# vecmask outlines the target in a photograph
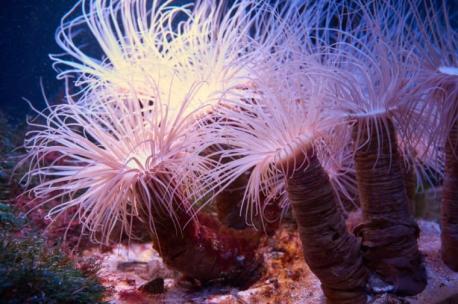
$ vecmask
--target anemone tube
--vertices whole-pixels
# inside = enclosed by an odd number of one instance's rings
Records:
[[[360,254],[360,245],[356,238],[347,230],[344,217],[340,210],[336,195],[327,175],[312,147],[306,147],[305,152],[301,152],[295,157],[290,157],[278,165],[286,172],[293,172],[290,174],[286,173],[285,180],[288,197],[297,224],[306,262],[310,268],[319,278],[328,303],[366,303],[367,299],[366,290],[366,285],[368,274]],[[295,163],[303,163],[303,167],[294,168]]]
[[[246,229],[252,226],[267,233],[267,235],[272,235],[278,227],[280,223],[282,213],[282,209],[278,200],[274,200],[262,208],[262,213],[253,218],[252,222],[248,222],[244,215],[245,211],[243,207],[243,203],[250,172],[246,172],[229,185],[215,197],[214,202],[219,220],[228,227],[240,230],[242,229]],[[265,198],[261,198],[261,201],[265,201]]]
[[[411,215],[415,217],[416,213],[415,196],[417,192],[417,178],[415,170],[412,165],[408,161],[404,160],[401,153],[399,153],[400,159],[400,166],[401,174],[405,184],[406,193],[408,200],[409,210]]]
[[[445,173],[443,187],[443,191],[441,211],[441,248],[442,258],[447,265],[454,271],[458,271],[458,258],[455,256],[458,251],[458,109],[458,96],[456,88],[456,84],[453,84],[445,88],[445,98],[443,102],[449,103],[447,109],[451,109],[446,115],[445,121],[450,121],[451,126],[447,128],[447,136],[445,142]]]
[[[227,226],[237,229],[244,229],[248,227],[246,220],[242,214],[243,210],[241,210],[241,203],[243,200],[248,180],[248,177],[244,174],[236,179],[236,180],[229,185],[219,194],[215,198],[215,204],[218,217],[221,222]]]
[[[261,212],[250,220],[245,216],[246,212],[246,207],[243,203],[249,179],[252,170],[247,170],[219,192],[214,198],[213,201],[219,221],[227,227],[239,230],[247,229],[251,227],[262,230],[269,235],[273,234],[278,227],[280,222],[282,209],[279,200],[270,201],[267,205],[263,207]],[[231,147],[224,147],[220,145],[215,145],[208,148],[205,155],[213,159],[217,162],[228,162],[235,159],[229,158],[219,158],[219,155],[225,150]],[[260,192],[261,198],[261,205],[266,199]],[[262,234],[257,234],[258,238]],[[255,234],[248,232],[253,236]]]
[[[182,207],[190,204],[183,204],[183,198],[174,196],[168,208],[172,208],[174,216],[170,216],[170,211],[160,207],[152,207],[149,215],[145,213],[143,218],[153,220],[154,231],[150,231],[154,246],[169,267],[178,271],[187,277],[198,280],[202,283],[225,283],[243,288],[247,287],[260,277],[262,273],[262,263],[256,253],[259,239],[255,236],[255,232],[240,231],[224,227],[209,215],[202,213],[192,215]],[[179,223],[188,223],[178,231],[174,231],[175,221]],[[154,180],[148,183],[150,188],[154,186]],[[151,191],[150,196],[157,192]]]
[[[445,170],[445,175],[443,189],[443,196],[441,212],[441,223],[442,257],[444,261],[449,267],[455,271],[458,271],[458,260],[457,256],[458,248],[458,120],[456,120],[451,129],[448,136],[445,148],[446,157]]]
[[[362,248],[366,265],[394,285],[398,293],[415,294],[423,290],[426,284],[426,275],[416,240],[419,235],[419,229],[409,209],[408,199],[399,156],[394,127],[390,119],[382,115],[369,120],[361,119],[356,122],[353,134],[355,145],[355,152],[354,157],[356,169],[356,176],[364,222],[355,229],[355,233],[362,237]]]

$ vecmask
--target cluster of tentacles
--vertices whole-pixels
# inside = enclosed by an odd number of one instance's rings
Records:
[[[337,1],[281,1],[276,5],[253,0],[238,0],[233,4],[202,0],[183,6],[172,0],[81,0],[63,19],[55,38],[65,53],[51,56],[61,79],[71,82],[76,91],[66,93],[66,104],[48,107],[32,121],[25,145],[29,152],[22,164],[30,166],[25,180],[38,184],[29,191],[44,204],[58,199],[62,202],[51,209],[48,216],[57,217],[71,210],[73,217],[82,223],[83,231],[97,241],[109,243],[126,234],[131,239],[144,239],[147,234],[168,266],[205,283],[216,281],[245,287],[259,278],[263,262],[256,252],[261,231],[273,232],[286,208],[291,207],[301,239],[306,263],[322,282],[322,289],[329,303],[365,303],[374,290],[371,278],[377,277],[389,287],[383,289],[401,295],[417,295],[428,283],[417,241],[419,230],[412,211],[412,194],[436,182],[436,176],[443,176],[442,251],[444,262],[458,272],[458,36],[447,1],[437,4],[428,0],[378,1],[341,0]],[[348,211],[362,209],[362,221],[351,231],[345,223]],[[214,203],[218,219],[207,210]]]

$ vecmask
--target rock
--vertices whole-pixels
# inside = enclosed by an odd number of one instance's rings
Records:
[[[302,254],[299,237],[293,225],[282,225],[270,239],[266,239],[259,249],[265,260],[266,272],[259,281],[246,290],[223,288],[206,288],[202,286],[198,290],[180,284],[179,276],[166,268],[158,254],[150,245],[143,245],[133,244],[128,248],[120,244],[111,252],[103,254],[103,262],[100,274],[106,287],[111,287],[115,294],[109,299],[112,303],[126,304],[135,303],[207,303],[215,304],[240,303],[324,304],[325,300],[318,280],[305,264]],[[397,297],[387,293],[378,295],[372,299],[373,303],[445,304],[458,303],[454,298],[458,293],[458,274],[450,270],[442,261],[440,255],[440,229],[438,224],[434,222],[419,220],[418,224],[421,231],[419,241],[419,247],[423,254],[428,277],[428,285],[422,293],[413,297]],[[127,295],[142,297],[143,301],[135,300],[127,300]],[[119,265],[128,272],[119,272]],[[153,292],[139,292],[145,288]],[[126,284],[133,281],[137,284]]]
[[[139,290],[140,290],[147,293],[154,294],[160,294],[165,292],[164,278],[157,278],[153,280],[141,286],[140,286]]]

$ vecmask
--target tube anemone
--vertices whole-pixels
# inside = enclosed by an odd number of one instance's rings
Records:
[[[363,216],[363,222],[355,231],[362,239],[362,250],[367,267],[379,275],[385,281],[393,286],[393,291],[401,295],[413,295],[422,291],[426,285],[426,274],[417,243],[419,229],[409,209],[409,198],[406,192],[405,171],[402,167],[402,161],[421,164],[417,159],[421,159],[426,155],[430,155],[439,137],[434,136],[438,122],[438,116],[433,115],[427,102],[420,90],[415,84],[419,77],[418,65],[420,60],[413,50],[410,38],[412,27],[412,17],[406,2],[387,1],[366,3],[356,1],[336,9],[340,21],[338,29],[329,29],[328,39],[324,42],[332,46],[324,64],[335,68],[337,77],[343,80],[335,91],[335,102],[327,105],[346,116],[352,128],[356,177]]]
[[[79,219],[94,240],[107,243],[116,227],[121,225],[121,233],[125,233],[133,239],[142,237],[134,234],[133,223],[139,220],[146,226],[142,233],[150,233],[155,247],[161,254],[168,266],[188,276],[205,282],[218,279],[226,280],[231,283],[243,285],[253,278],[258,267],[252,244],[234,231],[220,229],[202,216],[197,215],[192,211],[190,200],[197,193],[191,190],[199,187],[197,178],[213,165],[209,159],[198,155],[202,134],[183,124],[170,126],[164,121],[157,122],[156,117],[161,109],[157,104],[147,107],[139,103],[116,99],[101,101],[89,107],[72,103],[48,109],[49,114],[41,114],[46,120],[46,125],[33,124],[38,130],[31,133],[25,144],[29,151],[28,156],[35,168],[27,173],[27,178],[38,177],[41,182],[31,190],[35,197],[44,199],[44,204],[59,198],[63,202],[50,210],[49,215],[55,218],[70,208],[76,208],[74,218]],[[52,153],[60,155],[63,161],[58,164],[43,164],[42,160]],[[180,134],[187,134],[185,141]],[[216,241],[220,246],[212,246]]]
[[[247,217],[262,213],[263,199],[286,195],[293,209],[303,247],[306,262],[319,279],[328,302],[333,303],[366,303],[365,287],[367,278],[367,273],[362,260],[357,239],[347,230],[335,187],[345,184],[330,179],[341,177],[337,174],[331,176],[325,169],[324,164],[337,166],[339,158],[326,160],[340,154],[328,153],[330,149],[348,147],[348,134],[339,140],[339,144],[329,144],[326,134],[337,132],[340,119],[322,110],[321,103],[326,97],[327,84],[325,80],[312,81],[306,71],[315,62],[302,59],[288,63],[288,69],[283,66],[285,62],[273,56],[265,67],[253,81],[253,102],[249,103],[240,101],[226,102],[215,110],[213,123],[204,125],[207,134],[213,134],[213,144],[224,144],[228,148],[219,152],[220,157],[229,159],[212,170],[205,179],[218,180],[219,184],[226,185],[231,183],[250,169],[250,175],[246,189],[244,202],[247,206]],[[341,165],[339,172],[345,172],[345,167]]]
[[[29,156],[36,169],[31,171],[28,177],[38,176],[43,180],[33,191],[37,196],[61,198],[63,203],[51,210],[50,215],[57,215],[71,207],[77,207],[76,215],[95,239],[100,234],[107,243],[115,227],[121,225],[122,231],[134,238],[132,225],[139,220],[145,224],[152,236],[154,245],[169,266],[188,276],[205,282],[222,279],[236,285],[244,285],[258,275],[259,263],[254,251],[257,242],[234,231],[220,227],[211,219],[196,213],[192,206],[195,201],[201,201],[208,186],[200,182],[200,177],[216,163],[201,153],[208,147],[205,134],[193,127],[196,117],[203,116],[223,99],[237,99],[245,97],[242,88],[247,82],[246,67],[255,64],[258,54],[246,46],[257,7],[250,1],[239,1],[226,12],[223,3],[215,6],[209,1],[198,1],[193,9],[188,6],[175,6],[173,1],[162,2],[141,0],[127,1],[83,0],[64,17],[56,38],[66,54],[52,57],[57,68],[62,69],[59,78],[77,77],[76,85],[81,88],[75,102],[68,95],[69,105],[49,109],[49,114],[41,114],[48,122],[25,143],[30,150]],[[98,44],[101,57],[91,56],[82,43],[82,34],[89,34]],[[42,165],[41,158],[52,152],[59,152],[68,161],[63,165]],[[83,15],[71,18],[78,6],[82,8]]]
[[[280,166],[286,166],[291,173],[286,179],[286,189],[291,207],[298,226],[300,236],[303,247],[304,257],[311,270],[318,276],[322,284],[323,291],[329,303],[366,303],[365,284],[367,277],[367,272],[363,265],[360,253],[360,247],[354,236],[348,232],[343,215],[339,210],[338,200],[328,176],[312,148],[307,148],[307,152],[297,157],[292,157],[284,161]],[[296,168],[292,167],[296,161],[304,164],[304,168],[300,167]]]
[[[87,95],[113,91],[133,100],[141,98],[153,103],[157,98],[168,101],[169,110],[167,119],[173,120],[180,110],[188,114],[194,111],[198,116],[205,115],[205,110],[200,108],[206,105],[210,108],[218,103],[220,99],[243,98],[243,88],[247,85],[248,67],[254,67],[278,39],[275,35],[269,35],[258,30],[260,23],[269,24],[273,16],[266,14],[267,4],[249,0],[237,1],[226,10],[227,1],[214,2],[205,0],[186,5],[176,5],[177,1],[148,1],[144,0],[127,1],[83,0],[77,7],[82,7],[83,15],[74,17],[74,10],[64,17],[55,38],[66,54],[50,56],[55,62],[55,67],[60,71],[59,78],[77,76],[76,86],[82,87],[79,103],[91,102]],[[88,33],[94,37],[104,58],[95,58],[81,45],[82,37]],[[227,201],[228,195],[221,193],[217,198],[220,207]],[[184,99],[190,99],[185,108],[181,106]],[[230,209],[227,204],[222,209],[226,211]],[[255,47],[250,41],[258,41]],[[238,199],[232,196],[231,201]]]
[[[418,292],[425,286],[425,274],[422,264],[422,257],[418,249],[416,239],[418,238],[419,230],[408,207],[408,199],[400,162],[393,123],[384,116],[369,121],[360,120],[355,123],[363,126],[354,128],[355,155],[354,155],[359,192],[364,222],[355,229],[355,233],[363,238],[362,244],[366,265],[382,276],[386,280],[396,286],[399,292],[405,292],[412,288]],[[358,130],[363,130],[358,135]]]
[[[442,257],[445,263],[454,271],[458,271],[458,260],[456,256],[458,249],[458,160],[457,152],[458,142],[457,132],[458,108],[458,88],[457,84],[458,78],[458,34],[453,24],[453,10],[448,7],[449,3],[445,1],[434,3],[428,0],[419,2],[424,8],[424,12],[416,2],[410,3],[415,16],[416,33],[412,40],[415,44],[422,60],[421,65],[422,78],[419,84],[432,104],[441,114],[440,123],[442,127],[438,130],[443,144],[438,146],[438,150],[445,150],[445,173],[443,187],[443,196],[441,210],[441,223]]]

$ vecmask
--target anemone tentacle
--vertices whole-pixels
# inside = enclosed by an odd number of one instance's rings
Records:
[[[445,154],[441,173],[444,172],[443,195],[441,211],[441,223],[442,257],[445,263],[454,271],[458,271],[458,262],[454,255],[458,248],[458,213],[457,182],[456,178],[458,156],[456,150],[458,143],[457,134],[458,108],[458,78],[456,73],[458,66],[458,34],[456,22],[456,10],[450,9],[451,2],[445,0],[436,3],[429,0],[419,1],[420,6],[414,2],[410,2],[416,21],[416,31],[412,38],[421,59],[421,78],[419,84],[425,93],[425,97],[439,114],[440,128],[436,131],[440,141],[436,149]]]

